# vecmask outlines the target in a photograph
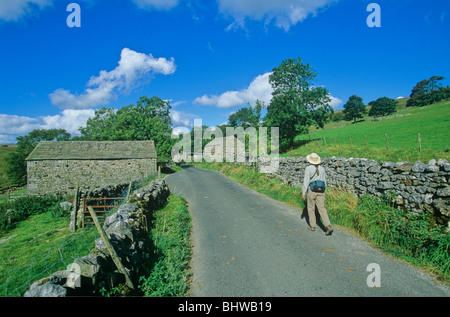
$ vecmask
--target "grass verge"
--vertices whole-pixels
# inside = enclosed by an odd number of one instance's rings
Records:
[[[439,279],[450,280],[450,235],[442,228],[433,226],[426,215],[417,216],[394,208],[386,202],[369,195],[358,198],[348,191],[333,188],[327,191],[326,207],[331,221],[334,225],[345,227],[384,252],[437,275]],[[196,167],[218,171],[244,185],[267,196],[303,210],[305,205],[301,197],[301,188],[284,185],[280,180],[268,176],[248,167],[227,163],[206,163],[195,163]]]
[[[140,288],[143,292],[145,296],[153,297],[172,296],[170,297],[186,296],[189,288],[190,275],[189,268],[189,263],[191,256],[190,235],[191,223],[191,219],[185,198],[171,193],[166,206],[162,209],[157,211],[153,214],[154,219],[150,235],[154,245],[153,269],[149,275],[141,277],[140,282]]]

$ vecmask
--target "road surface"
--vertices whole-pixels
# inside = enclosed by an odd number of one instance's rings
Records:
[[[371,247],[364,241],[335,227],[333,236],[327,236],[317,227],[315,233],[307,230],[306,219],[301,217],[302,211],[253,191],[216,172],[203,170],[192,166],[185,166],[182,171],[166,176],[171,191],[186,197],[193,219],[193,231],[192,235],[193,251],[192,265],[193,277],[191,292],[192,296],[213,296],[218,297],[249,296],[253,297],[286,296],[450,296],[449,288],[437,281],[431,276],[404,263],[390,258]]]

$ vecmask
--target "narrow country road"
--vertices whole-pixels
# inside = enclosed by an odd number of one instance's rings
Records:
[[[260,297],[271,296],[449,296],[450,292],[448,288],[438,283],[430,276],[404,263],[392,259],[382,254],[360,239],[336,228],[332,236],[326,236],[319,228],[314,232],[307,230],[306,218],[301,218],[301,211],[257,193],[216,172],[203,170],[192,166],[185,166],[182,171],[167,176],[167,181],[172,192],[182,195],[187,199],[193,219],[193,257],[192,261],[193,283],[191,292],[193,296],[215,296],[219,297],[244,296]],[[368,266],[373,263],[378,264],[380,269],[380,288],[368,287],[367,280],[373,270],[367,271]]]

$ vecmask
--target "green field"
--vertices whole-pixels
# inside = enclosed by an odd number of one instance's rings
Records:
[[[319,155],[328,156],[361,157],[379,160],[387,160],[398,161],[407,160],[412,161],[419,160],[427,162],[431,159],[445,159],[450,160],[450,102],[446,101],[424,107],[416,108],[408,108],[400,107],[399,111],[374,122],[374,117],[365,117],[363,121],[353,123],[344,121],[329,123],[322,129],[312,129],[308,135],[298,136],[295,140],[297,147],[282,156],[303,156],[316,151]],[[418,134],[420,134],[421,146],[421,151],[419,151],[419,139]]]

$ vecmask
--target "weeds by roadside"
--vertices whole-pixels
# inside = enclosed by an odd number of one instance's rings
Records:
[[[150,236],[154,244],[154,256],[151,262],[153,262],[153,268],[149,276],[143,276],[140,280],[140,288],[143,292],[145,296],[157,297],[164,296],[184,296],[187,294],[190,277],[189,268],[189,263],[191,255],[190,236],[191,220],[186,201],[180,196],[172,194],[169,198],[167,204],[163,209],[156,211],[153,215],[154,219]]]

